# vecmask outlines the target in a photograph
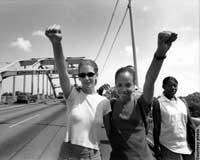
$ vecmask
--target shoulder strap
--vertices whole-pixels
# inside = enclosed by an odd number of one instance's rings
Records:
[[[146,116],[142,107],[143,106],[139,106],[142,118],[145,128],[145,130],[146,136],[148,133],[148,124]]]
[[[191,117],[190,110],[189,111],[189,106],[185,98],[181,97],[180,98],[184,103],[186,106],[188,114],[187,119],[188,120],[187,123],[187,141],[189,145],[194,152],[195,148],[195,125]]]
[[[148,134],[149,126],[147,120],[147,115],[146,115],[144,110],[140,102],[140,100],[138,100],[139,107],[141,114],[142,120],[144,124],[146,136]]]
[[[160,143],[159,144],[159,139],[161,128],[161,115],[160,104],[158,100],[159,99],[154,99],[153,102],[152,109],[153,107],[152,111],[153,123],[153,132],[154,146],[159,147]]]
[[[114,104],[116,101],[116,99],[111,99],[110,101],[111,109],[112,112]]]

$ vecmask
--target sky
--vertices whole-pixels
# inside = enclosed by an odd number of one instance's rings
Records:
[[[49,25],[57,24],[61,25],[63,37],[62,41],[64,54],[65,57],[83,57],[94,59],[97,55],[99,49],[102,42],[112,14],[116,0],[50,0],[0,0],[0,36],[0,64],[9,63],[18,60],[23,60],[33,58],[44,58],[53,57],[53,52],[52,47],[49,41],[44,35],[44,31]],[[157,34],[163,30],[172,31],[178,34],[178,38],[167,53],[167,57],[164,63],[155,85],[155,95],[160,95],[162,92],[162,80],[167,76],[175,76],[179,82],[178,95],[184,96],[196,92],[200,92],[200,43],[199,0],[150,0],[132,0],[132,10],[137,63],[139,87],[142,88],[147,70],[150,64],[157,46]],[[123,66],[133,64],[133,58],[129,14],[127,14],[125,19],[106,64],[105,62],[117,31],[124,15],[129,0],[119,0],[119,2],[106,40],[101,52],[96,61],[99,67],[99,78],[97,87],[105,83],[109,83],[112,87],[114,84],[114,76],[117,69]],[[3,81],[3,92],[8,91],[12,91],[12,79]],[[17,89],[22,88],[21,80],[18,80]]]

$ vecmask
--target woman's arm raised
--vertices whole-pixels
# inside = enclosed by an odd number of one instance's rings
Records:
[[[157,78],[163,63],[163,61],[166,57],[166,54],[169,49],[171,46],[172,42],[176,40],[177,36],[175,33],[167,31],[163,31],[165,32],[160,32],[158,35],[158,43],[157,49],[154,55],[153,59],[149,68],[146,75],[145,80],[144,86],[143,89],[143,94],[144,98],[147,103],[151,103],[154,93],[154,84]]]
[[[68,97],[71,91],[72,85],[71,86],[69,75],[67,69],[68,69],[68,65],[66,61],[65,60],[63,53],[62,44],[61,45],[62,36],[61,32],[60,25],[52,25],[54,26],[50,26],[45,32],[45,35],[48,37],[52,44],[53,48],[54,55],[56,68],[58,72],[59,76],[60,83],[65,97],[66,98]]]

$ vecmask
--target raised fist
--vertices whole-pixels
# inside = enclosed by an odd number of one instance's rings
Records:
[[[166,52],[168,51],[171,46],[172,42],[174,42],[177,38],[177,34],[169,31],[162,31],[164,32],[160,32],[158,35],[158,46],[157,50],[159,53],[158,57],[159,56],[165,56]]]
[[[160,32],[158,35],[158,40],[163,42],[166,43],[170,44],[177,39],[177,34],[169,31],[162,31],[164,32]]]
[[[53,25],[47,28],[49,29],[46,29],[45,34],[50,40],[52,43],[56,43],[61,41],[62,39],[61,29],[59,28],[61,28],[60,25],[55,25],[57,24]]]

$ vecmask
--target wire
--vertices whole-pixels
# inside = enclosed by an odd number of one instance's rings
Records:
[[[128,11],[128,5],[126,9],[126,10],[120,25],[117,32],[115,36],[112,44],[108,54],[107,56],[104,64],[102,70],[100,74],[101,75],[104,69],[109,57],[111,53],[115,42],[120,31],[123,24]]]
[[[104,36],[103,40],[99,49],[96,57],[95,58],[95,62],[99,56],[104,45],[106,39],[111,26],[113,19],[113,18],[115,14],[115,13],[119,0],[117,0],[112,14],[108,27]]]

